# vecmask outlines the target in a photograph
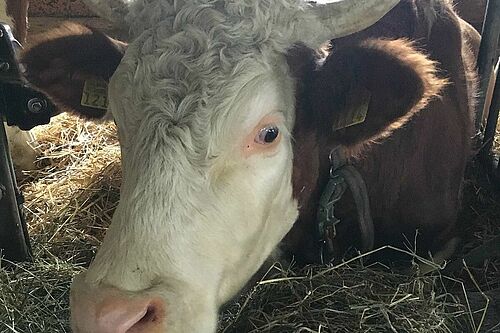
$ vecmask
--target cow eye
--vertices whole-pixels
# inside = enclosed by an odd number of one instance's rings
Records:
[[[278,138],[279,134],[279,130],[277,126],[275,125],[271,125],[261,129],[255,139],[255,142],[261,144],[269,144],[273,142]]]

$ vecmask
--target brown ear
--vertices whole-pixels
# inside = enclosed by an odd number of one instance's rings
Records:
[[[426,106],[430,99],[438,95],[447,80],[437,78],[435,63],[419,52],[406,40],[384,40],[377,39],[365,41],[360,44],[333,51],[318,71],[314,81],[311,102],[322,123],[334,130],[334,138],[337,142],[347,145],[353,145],[368,140],[386,136],[393,130],[401,126],[414,114]]]
[[[44,34],[28,49],[22,54],[21,61],[25,70],[25,75],[28,81],[51,97],[61,110],[74,112],[86,118],[101,118],[106,114],[107,94],[106,84],[114,73],[124,54],[127,44],[113,39],[89,27],[71,23],[65,23],[60,27]],[[90,97],[86,95],[88,89],[94,89]]]

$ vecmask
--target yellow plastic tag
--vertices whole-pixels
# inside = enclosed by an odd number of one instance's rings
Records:
[[[351,92],[347,95],[345,106],[346,110],[337,118],[333,126],[333,130],[338,130],[362,123],[365,121],[369,106],[371,98],[371,94],[368,90],[360,89],[355,92]]]
[[[107,82],[101,79],[89,79],[84,82],[84,85],[81,100],[81,105],[94,108],[106,110],[108,106],[108,98],[107,94],[108,90],[108,86]]]

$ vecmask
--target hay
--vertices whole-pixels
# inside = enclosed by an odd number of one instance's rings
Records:
[[[321,266],[308,267],[298,272],[278,266],[273,267],[273,274],[277,278],[265,278],[248,294],[244,296],[228,310],[222,322],[222,332],[273,332],[277,333],[294,332],[411,332],[419,333],[424,332],[442,333],[447,332],[471,332],[467,307],[461,304],[458,297],[446,292],[446,282],[442,276],[420,277],[399,273],[381,265],[363,266],[360,261],[353,265],[343,265],[332,268]]]
[[[52,121],[52,125],[36,128],[34,133],[40,145],[39,149],[45,153],[38,163],[43,168],[26,173],[27,179],[23,180],[21,188],[26,198],[26,208],[30,234],[35,235],[34,244],[50,243],[50,249],[57,252],[56,256],[64,255],[61,259],[70,260],[76,264],[88,264],[100,242],[109,223],[119,198],[119,185],[121,180],[120,165],[120,153],[115,126],[111,123],[97,124],[80,120],[68,115],[61,115]]]
[[[72,277],[87,267],[100,244],[118,201],[121,176],[119,164],[120,153],[114,123],[97,124],[85,122],[68,115],[62,115],[53,119],[51,125],[37,128],[35,133],[43,153],[37,170],[19,174],[21,186],[26,198],[27,215],[35,258],[34,263],[25,263],[0,270],[0,332],[44,333],[70,332],[69,325],[68,292]],[[498,262],[492,259],[484,272],[479,269],[453,279],[438,274],[421,277],[402,273],[381,265],[367,266],[361,258],[337,267],[318,266],[301,269],[275,265],[256,286],[229,305],[221,315],[220,332],[347,332],[351,333],[364,332],[444,332],[480,332],[482,307],[474,307],[467,303],[468,292],[500,284]],[[462,223],[471,227],[469,244],[475,245],[499,233],[500,209],[497,201],[484,186],[471,179],[466,183],[467,203]],[[477,309],[479,316],[473,314]]]
[[[97,124],[83,121],[64,114],[53,119],[51,124],[34,129],[34,133],[39,143],[38,149],[44,154],[37,163],[39,168],[19,175],[21,188],[26,199],[25,208],[35,259],[33,263],[23,263],[0,271],[0,332],[70,332],[68,323],[69,313],[68,303],[69,287],[72,277],[83,270],[90,262],[103,237],[105,229],[109,224],[119,196],[120,172],[119,162],[120,154],[115,127],[112,123]]]

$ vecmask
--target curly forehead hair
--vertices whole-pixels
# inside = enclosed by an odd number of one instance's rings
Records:
[[[242,32],[236,31],[243,28],[246,34],[257,35],[257,41],[263,38],[278,37],[276,33],[281,34],[295,31],[293,25],[298,22],[303,14],[303,9],[308,5],[303,1],[297,0],[169,0],[137,0],[133,5],[126,19],[134,34],[139,34],[143,31],[157,24],[170,25],[173,34],[191,25],[208,30],[218,25],[224,25],[228,28],[233,27],[231,37],[238,37]]]
[[[198,0],[181,2],[161,1],[141,1],[134,5],[129,17],[132,28],[139,36],[130,46],[126,58],[134,63],[133,70],[135,75],[128,75],[133,87],[134,101],[142,101],[141,110],[149,110],[148,114],[160,112],[176,123],[192,121],[195,112],[200,117],[205,107],[214,116],[213,105],[222,106],[230,102],[228,98],[235,97],[241,85],[264,73],[281,76],[287,69],[282,57],[284,51],[290,44],[292,28],[282,26],[284,21],[290,24],[298,21],[298,1],[265,0],[261,1],[206,1]]]

